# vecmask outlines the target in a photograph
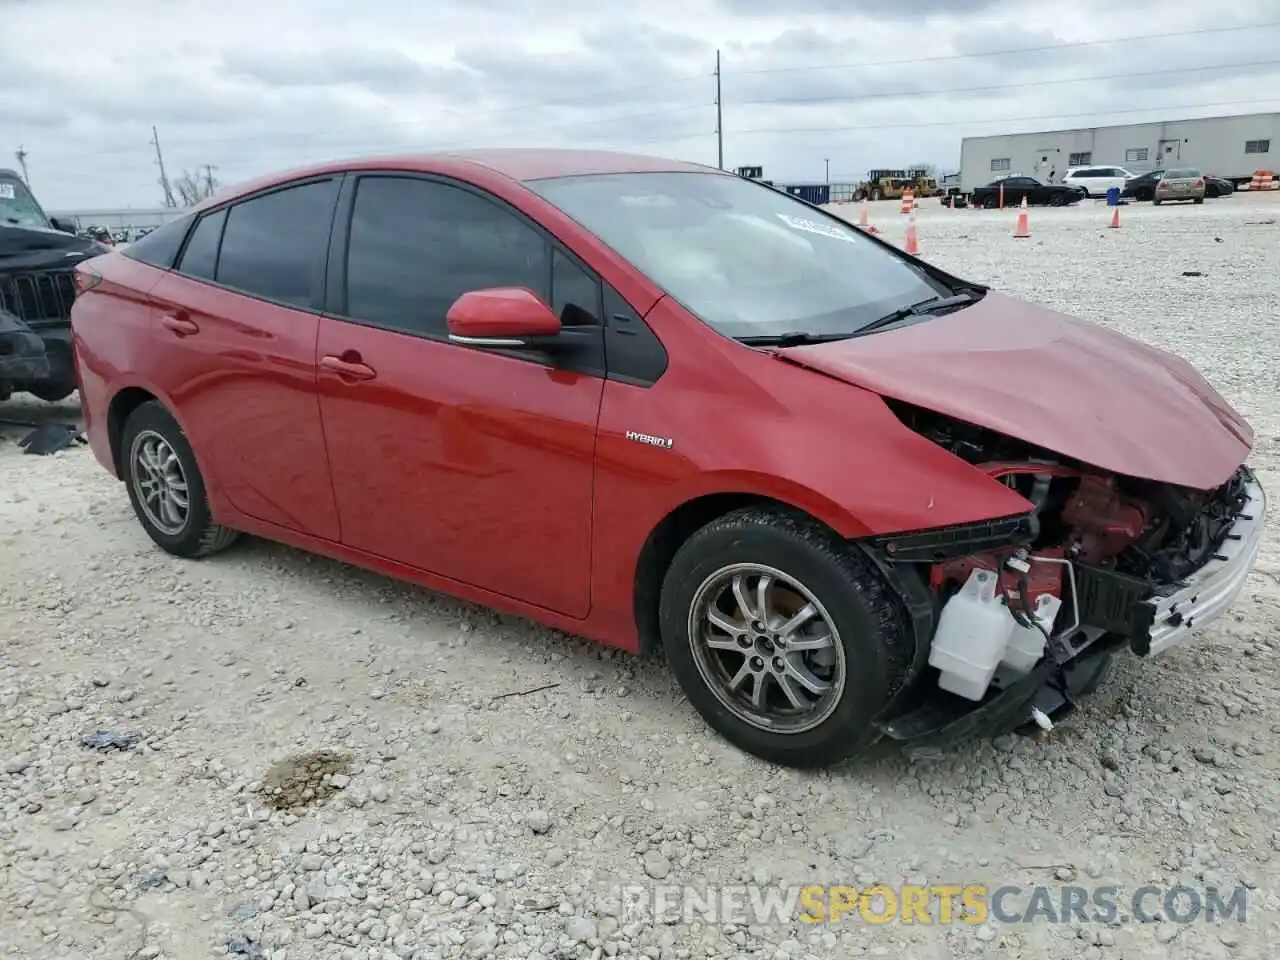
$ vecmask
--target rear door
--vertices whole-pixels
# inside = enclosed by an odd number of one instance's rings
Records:
[[[186,428],[208,482],[216,484],[235,507],[250,516],[304,534],[336,540],[339,532],[317,406],[315,353],[327,247],[340,178],[328,178],[285,186],[204,214],[189,235],[174,272],[166,275],[151,292],[156,312],[154,325],[158,375]]]
[[[581,617],[589,611],[595,435],[603,390],[602,284],[594,274],[519,212],[486,192],[446,179],[405,174],[367,174],[348,180],[330,257],[330,315],[321,320],[318,347],[320,408],[345,545],[567,615]],[[458,296],[467,291],[501,286],[529,287],[553,308],[566,326],[580,326],[585,348],[563,356],[457,345],[447,340],[446,313]]]

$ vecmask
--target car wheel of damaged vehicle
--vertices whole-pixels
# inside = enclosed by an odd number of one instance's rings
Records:
[[[746,508],[712,522],[684,542],[663,579],[660,618],[665,651],[683,691],[705,720],[731,743],[763,760],[796,767],[821,767],[855,754],[879,738],[874,721],[903,680],[908,657],[906,616],[888,584],[869,561],[830,530],[801,514],[777,508]]]
[[[238,537],[237,532],[212,522],[204,483],[189,443],[174,417],[160,403],[148,402],[137,407],[127,419],[122,436],[122,474],[135,514],[152,540],[169,553],[188,558],[207,556],[228,546]]]

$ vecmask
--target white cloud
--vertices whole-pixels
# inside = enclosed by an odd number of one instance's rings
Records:
[[[115,0],[24,0],[0,10],[0,128],[7,134],[6,153],[25,147],[34,189],[47,207],[150,206],[160,199],[150,128],[157,125],[170,175],[212,163],[224,184],[316,160],[365,153],[495,145],[576,145],[625,149],[715,163],[712,69],[716,47],[722,49],[726,165],[761,164],[776,179],[821,179],[828,156],[833,179],[856,179],[869,168],[925,161],[954,166],[961,136],[1280,108],[1280,27],[1072,47],[1072,41],[1214,29],[1266,20],[1265,6],[1231,0],[1213,6],[1152,0],[1011,6],[989,0],[766,0],[659,0],[630,4],[559,0],[548,6],[510,0],[443,0],[414,7],[386,0]],[[962,55],[1030,47],[1052,48],[997,56]]]

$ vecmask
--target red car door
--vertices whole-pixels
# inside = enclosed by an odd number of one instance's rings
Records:
[[[315,346],[323,297],[323,270],[339,180],[334,178],[278,189],[202,215],[186,244],[176,272],[165,275],[150,293],[154,306],[155,377],[169,395],[210,478],[237,509],[255,518],[313,536],[337,540],[339,531],[315,392]]]
[[[461,185],[407,175],[367,175],[347,181],[330,259],[330,315],[321,320],[317,348],[320,407],[343,544],[570,616],[586,616],[590,606],[590,556],[595,433],[604,384],[602,349],[563,362],[532,353],[499,353],[448,343],[444,315],[462,292],[499,286],[525,286],[542,296],[570,323],[599,324],[600,283],[584,267],[555,246],[543,232],[500,201]]]

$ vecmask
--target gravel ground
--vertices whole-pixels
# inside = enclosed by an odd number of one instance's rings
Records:
[[[814,775],[775,769],[735,752],[706,730],[663,669],[567,636],[275,545],[250,540],[207,562],[185,563],[155,550],[131,515],[125,494],[80,447],[49,457],[21,456],[18,429],[0,429],[0,953],[21,958],[319,958],[568,957],[939,958],[985,956],[1088,960],[1275,956],[1280,886],[1280,544],[1274,519],[1259,567],[1231,615],[1191,646],[1142,667],[1128,657],[1080,715],[1043,741],[1005,736],[937,758],[880,748],[865,762]],[[1109,231],[1104,207],[1031,212],[1032,240],[1012,240],[1014,213],[920,209],[921,255],[962,274],[1123,329],[1188,356],[1250,417],[1258,436],[1254,461],[1275,496],[1280,492],[1280,197],[1236,196],[1197,207],[1125,207],[1123,229]],[[944,883],[1121,885],[1248,886],[1248,923],[950,925],[656,922],[621,913],[611,890],[658,879],[668,883]],[[13,400],[0,416],[74,416],[76,409]],[[882,203],[871,218],[897,240],[906,220]],[[125,737],[120,749],[80,741],[95,730]]]

